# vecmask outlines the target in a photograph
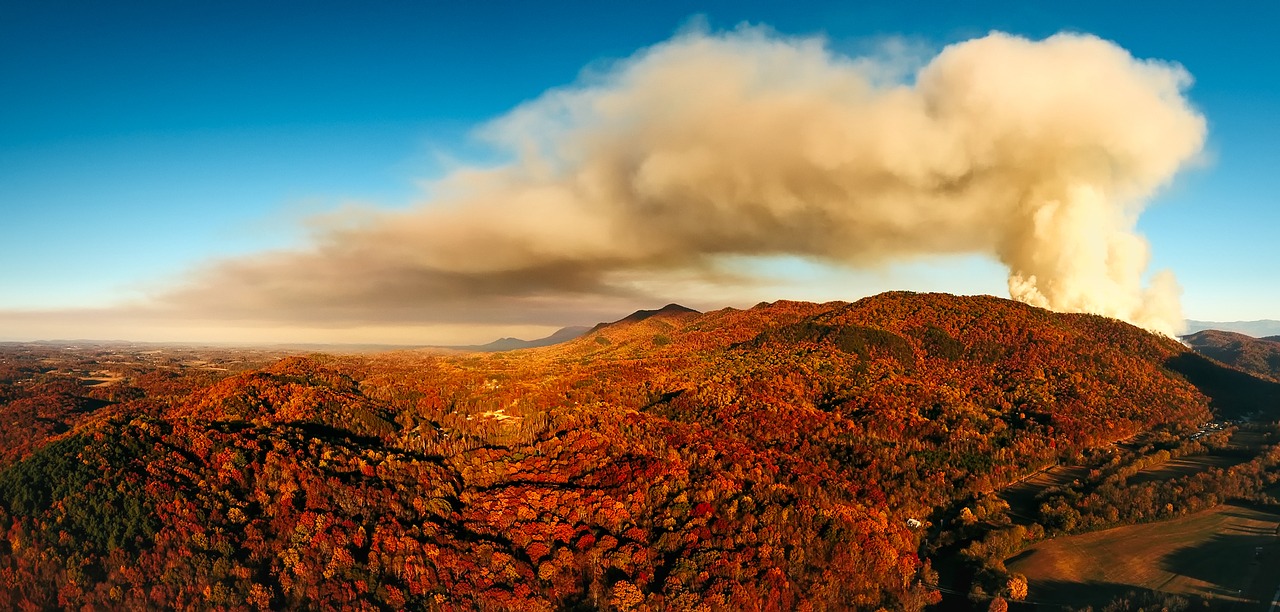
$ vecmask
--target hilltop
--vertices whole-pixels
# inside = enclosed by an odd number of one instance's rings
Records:
[[[0,601],[0,605],[138,607],[159,606],[563,609],[747,608],[766,603],[779,609],[918,608],[937,599],[934,559],[954,555],[955,543],[983,536],[955,520],[961,509],[1041,469],[1141,435],[1184,436],[1217,415],[1246,411],[1275,419],[1276,396],[1265,381],[1225,400],[1203,381],[1236,372],[1192,353],[1179,342],[1100,316],[1053,313],[999,298],[898,292],[849,303],[777,302],[701,313],[673,305],[603,324],[568,342],[512,353],[441,355],[407,352],[370,355],[288,357],[265,367],[223,372],[183,385],[180,370],[163,379],[131,370],[106,394],[38,370],[39,356],[13,360],[0,387],[8,412],[27,414],[55,387],[71,417],[20,449],[0,475]],[[984,589],[1009,577],[997,572],[971,578]],[[99,404],[75,404],[77,397],[103,397]]]

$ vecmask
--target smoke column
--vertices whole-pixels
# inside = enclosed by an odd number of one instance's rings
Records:
[[[1201,152],[1206,123],[1183,96],[1191,77],[1176,64],[1136,59],[1115,44],[1087,35],[1061,34],[1038,42],[1000,33],[951,45],[912,71],[891,61],[838,55],[819,38],[786,38],[761,28],[743,28],[727,33],[688,32],[582,77],[572,86],[551,90],[484,127],[482,135],[511,154],[511,162],[497,168],[461,168],[435,186],[433,198],[405,212],[368,212],[362,219],[322,226],[307,249],[219,262],[161,300],[224,313],[272,311],[294,319],[465,318],[487,310],[531,307],[634,292],[636,280],[699,277],[714,283],[727,257],[790,255],[845,268],[873,266],[925,255],[983,253],[1008,266],[1011,297],[1052,310],[1103,314],[1169,335],[1183,326],[1176,282],[1168,271],[1148,276],[1149,248],[1134,226],[1148,199]]]

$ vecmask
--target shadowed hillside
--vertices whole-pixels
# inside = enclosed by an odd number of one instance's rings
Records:
[[[1251,415],[1269,420],[1276,418],[1280,412],[1280,383],[1231,368],[1197,354],[1188,352],[1173,357],[1167,363],[1168,368],[1181,374],[1209,398],[1216,414],[1223,418],[1238,418]]]
[[[1184,341],[1199,353],[1208,357],[1258,376],[1274,380],[1280,380],[1280,337],[1256,338],[1238,333],[1213,330],[1207,330],[1183,337]]]

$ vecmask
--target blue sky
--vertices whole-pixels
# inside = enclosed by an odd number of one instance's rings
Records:
[[[1280,65],[1280,38],[1273,35],[1280,9],[1276,2],[1209,3],[975,3],[717,2],[446,3],[184,2],[7,2],[0,16],[0,311],[103,308],[148,294],[212,259],[298,245],[305,240],[302,218],[353,203],[386,208],[406,207],[420,196],[420,182],[440,177],[452,163],[486,161],[493,154],[469,136],[474,128],[553,87],[571,83],[583,69],[665,40],[695,19],[718,31],[744,22],[769,26],[786,35],[825,34],[834,50],[853,53],[894,36],[934,49],[996,29],[1037,39],[1060,31],[1087,32],[1115,42],[1137,57],[1177,61],[1196,78],[1188,96],[1209,122],[1209,138],[1203,166],[1184,173],[1143,215],[1138,228],[1151,241],[1154,268],[1170,268],[1178,275],[1188,318],[1219,320],[1280,318],[1280,242],[1273,237],[1280,224]],[[862,276],[866,284],[836,291],[798,286],[795,297],[858,297],[891,287],[1005,294],[999,267],[964,258]],[[0,338],[32,335],[8,322]]]

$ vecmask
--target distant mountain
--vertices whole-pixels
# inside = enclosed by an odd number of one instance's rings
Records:
[[[1223,322],[1188,320],[1187,334],[1193,334],[1206,330],[1215,330],[1233,332],[1257,338],[1262,337],[1280,335],[1280,320],[1267,320]]]
[[[442,348],[475,352],[498,352],[550,346],[573,340],[591,332],[610,326],[638,323],[652,319],[656,321],[673,321],[691,315],[701,314],[700,312],[677,304],[669,304],[663,308],[652,310],[639,310],[617,321],[600,323],[593,327],[578,326],[565,327],[546,337],[534,340],[526,340],[510,337],[503,338],[481,345],[446,346]]]
[[[446,348],[480,352],[498,352],[522,349],[543,347],[557,344],[577,338],[588,332],[591,328],[584,326],[569,326],[561,329],[546,337],[533,340],[526,340],[510,337],[503,338],[481,345],[451,346]]]
[[[1240,333],[1214,330],[1205,330],[1183,337],[1184,341],[1198,352],[1204,355],[1253,374],[1273,379],[1280,380],[1280,336],[1273,336],[1266,338],[1257,338]]]

